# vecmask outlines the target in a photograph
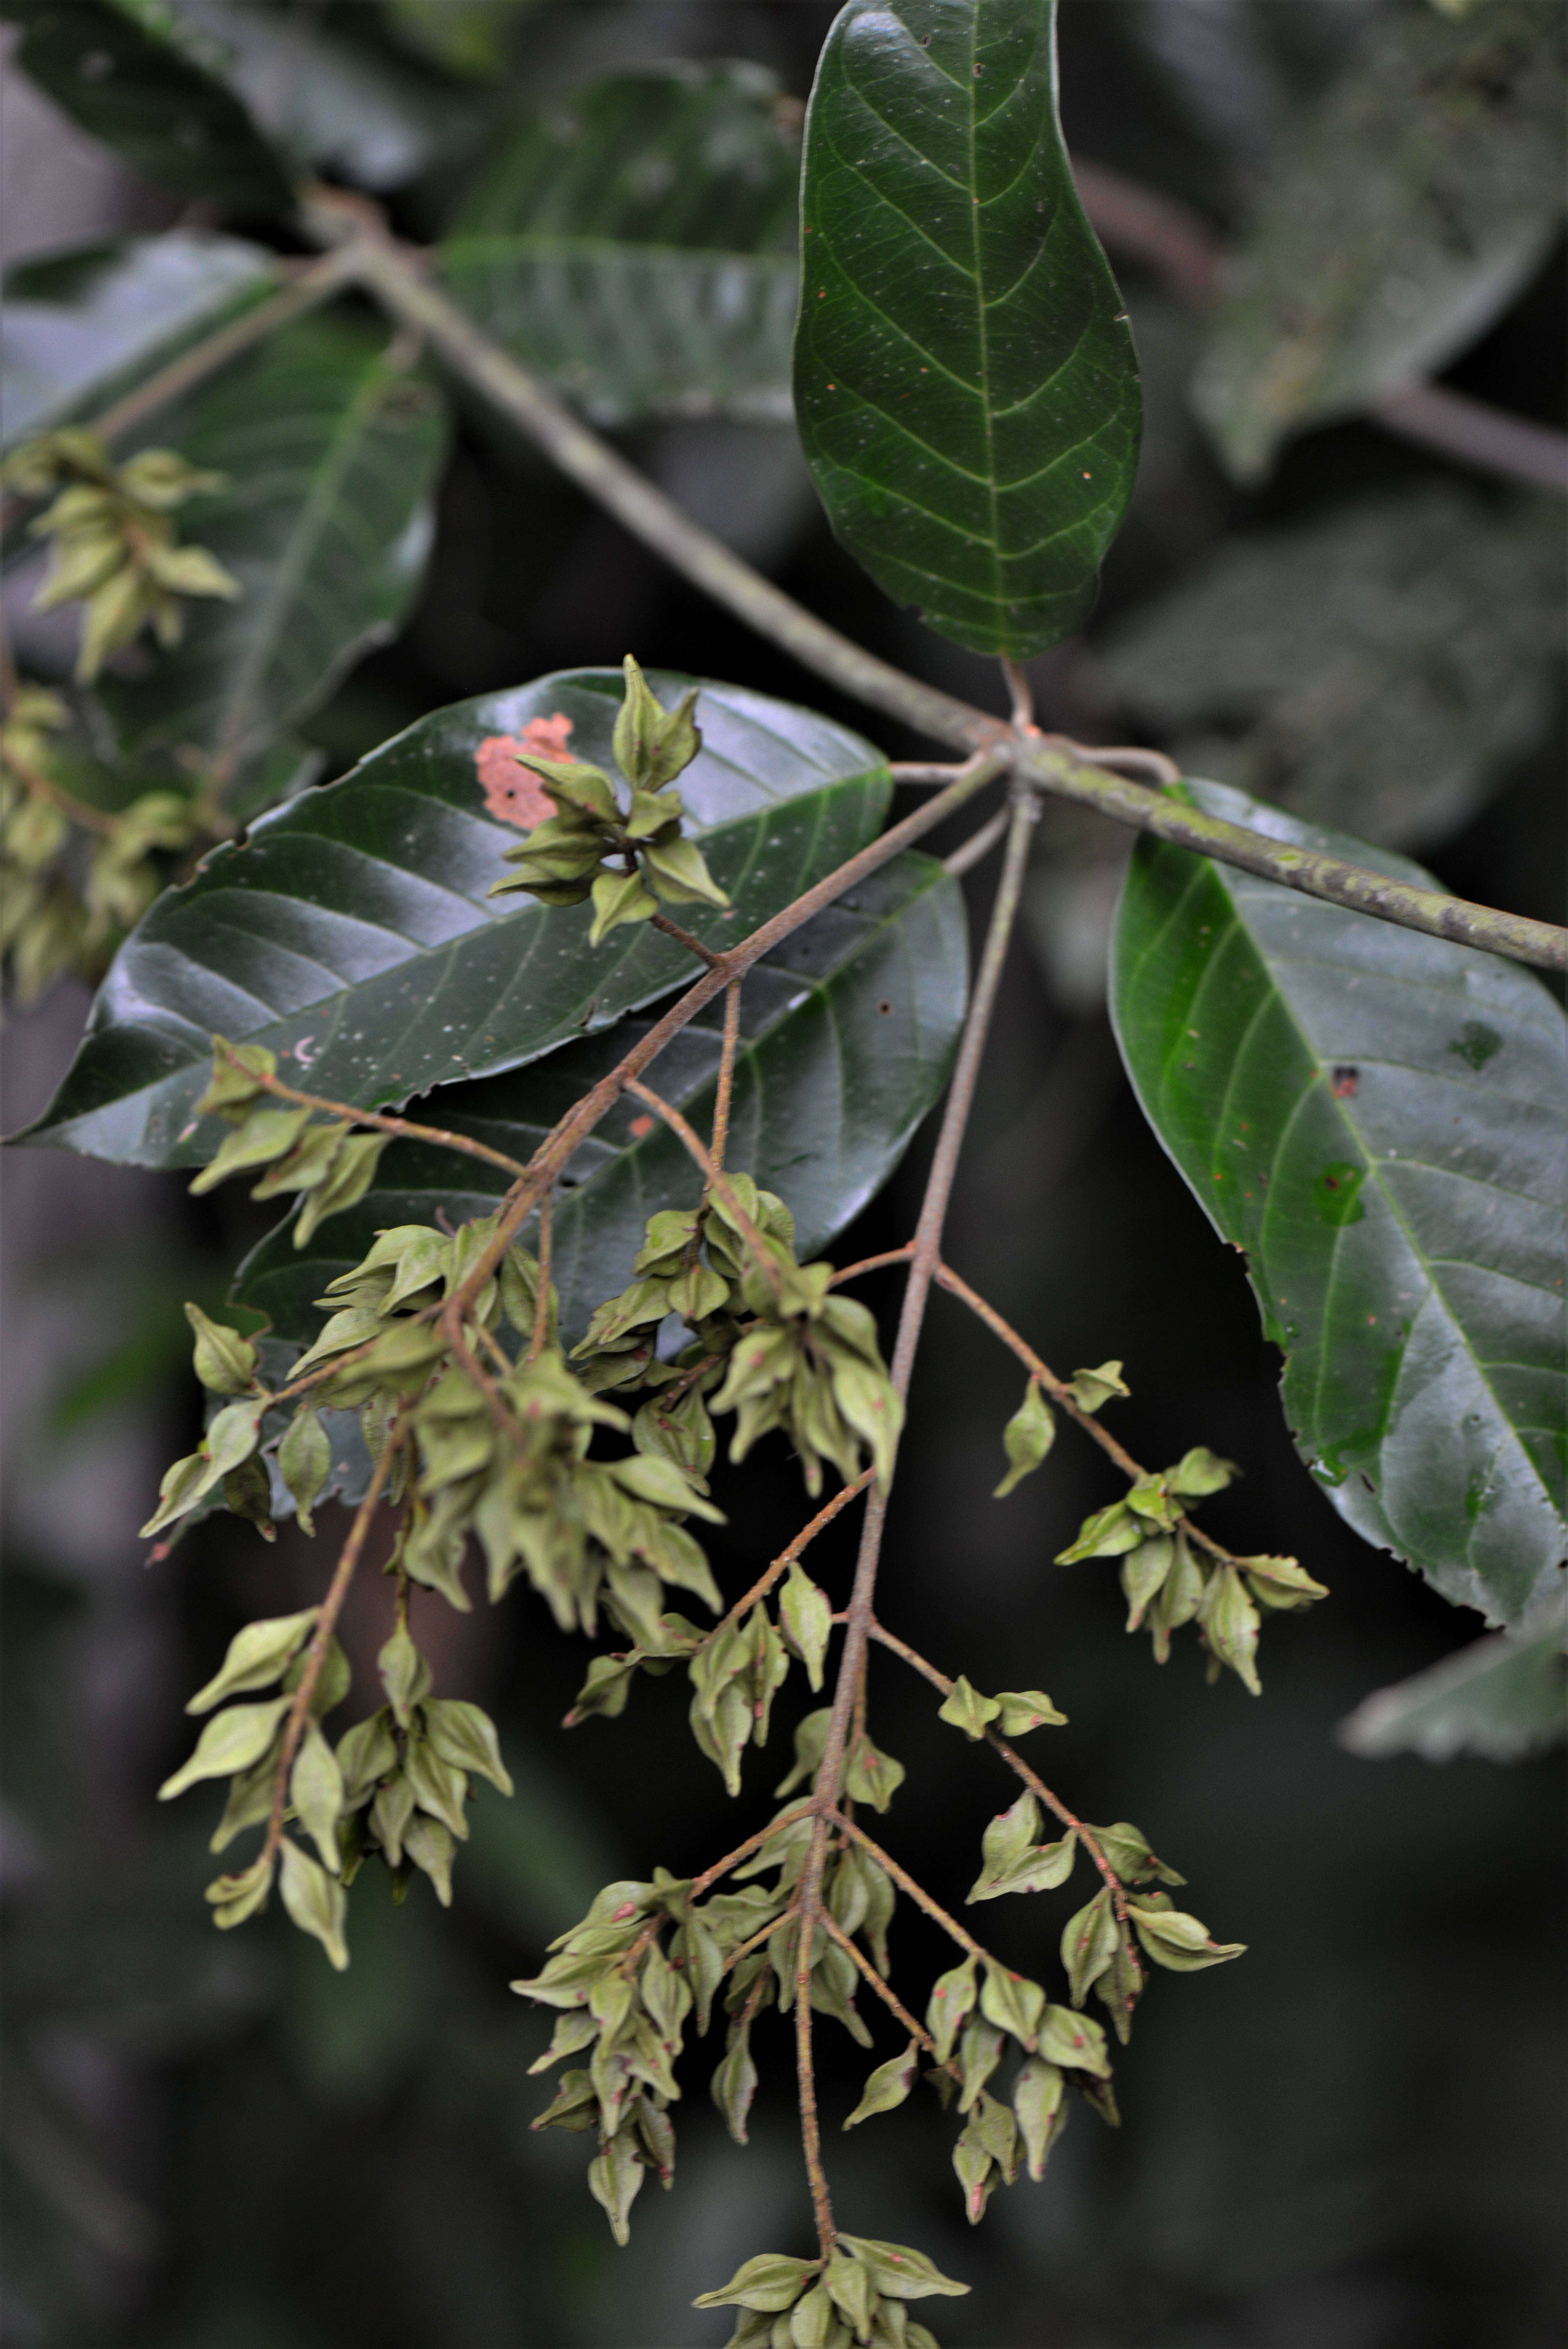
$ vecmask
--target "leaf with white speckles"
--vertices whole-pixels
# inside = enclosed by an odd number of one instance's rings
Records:
[[[188,885],[164,893],[116,957],[72,1068],[30,1138],[117,1161],[155,1166],[202,1164],[226,1133],[220,1120],[193,1123],[193,1106],[207,1082],[213,1033],[274,1050],[282,1072],[332,1098],[378,1109],[459,1080],[517,1067],[660,996],[695,970],[689,951],[645,925],[590,947],[591,906],[550,910],[529,896],[490,897],[518,831],[491,814],[479,765],[487,747],[541,720],[569,719],[572,751],[614,771],[611,738],[624,684],[618,670],[565,671],[433,713],[382,746],[339,782],[301,796],[255,824],[246,843],[219,848]],[[736,687],[705,684],[696,708],[704,748],[679,781],[694,833],[732,909],[688,908],[691,928],[717,947],[742,936],[865,844],[880,829],[892,788],[882,756],[858,735],[810,711]],[[655,672],[649,683],[668,707],[692,680]]]

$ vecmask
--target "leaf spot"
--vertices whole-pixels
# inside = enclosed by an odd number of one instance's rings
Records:
[[[528,832],[557,811],[540,779],[518,764],[519,753],[556,760],[566,758],[573,721],[562,713],[529,720],[519,736],[495,735],[481,740],[475,753],[475,767],[489,812],[500,821]]]

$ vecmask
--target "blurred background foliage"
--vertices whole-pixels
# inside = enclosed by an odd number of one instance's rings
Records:
[[[1068,1715],[1047,1774],[1096,1818],[1135,1817],[1244,1963],[1153,1992],[1122,2075],[1123,2131],[1076,2117],[1041,2188],[1022,2187],[966,2231],[935,2110],[834,2142],[835,2175],[862,2231],[915,2239],[975,2290],[944,2313],[945,2337],[978,2349],[1541,2349],[1564,2333],[1562,1773],[1558,1762],[1357,1760],[1335,1744],[1335,1726],[1366,1693],[1438,1660],[1480,1629],[1343,1527],[1293,1454],[1241,1265],[1220,1249],[1127,1094],[1102,1008],[1105,939],[1127,835],[1060,808],[1041,823],[1026,956],[1016,957],[966,1156],[948,1253],[1058,1363],[1122,1356],[1134,1393],[1118,1430],[1155,1460],[1203,1440],[1244,1464],[1214,1524],[1239,1550],[1295,1550],[1334,1597],[1272,1639],[1263,1702],[1124,1639],[1111,1572],[1047,1564],[1104,1492],[1094,1463],[1067,1445],[1009,1502],[990,1502],[1016,1377],[974,1324],[937,1300],[894,1510],[887,1599],[899,1629],[977,1683],[1044,1684]],[[528,2127],[547,2093],[524,2075],[549,2027],[505,1990],[612,1875],[695,1868],[727,1838],[730,1806],[687,1737],[677,1681],[639,1688],[624,1719],[559,1732],[583,1660],[529,1602],[461,1619],[419,1595],[438,1690],[474,1694],[500,1720],[516,1800],[481,1793],[449,1917],[419,1882],[396,1918],[378,1874],[355,1894],[355,1963],[343,1978],[278,1917],[220,1940],[199,1915],[207,1820],[150,1799],[183,1747],[180,1702],[242,1619],[311,1603],[323,1564],[290,1527],[271,1550],[237,1521],[211,1518],[151,1574],[131,1537],[165,1460],[199,1427],[181,1299],[214,1309],[263,1211],[158,1179],[30,1153],[7,1165],[5,2268],[0,2338],[70,2349],[613,2349],[722,2339],[689,2300],[803,2215],[786,2041],[776,2026],[748,2150],[737,2153],[693,2078],[674,2197],[641,2204],[624,2254],[584,2193],[579,2145]],[[1146,367],[1149,426],[1139,494],[1088,636],[1035,664],[1042,722],[1092,740],[1157,740],[1201,771],[1421,856],[1460,894],[1554,918],[1563,856],[1561,506],[1348,414],[1291,440],[1266,480],[1229,480],[1187,399],[1209,331],[1175,263],[1128,260],[1112,243]],[[746,60],[788,139],[832,10],[811,0],[326,0],[296,8],[180,0],[179,15],[229,45],[234,86],[320,170],[377,191],[413,236],[502,228],[562,197],[549,107],[583,77],[669,58]],[[863,720],[687,589],[479,409],[464,408],[423,589],[407,620],[298,729],[328,775],[430,708],[563,665],[641,660],[739,681]],[[1177,201],[1213,243],[1268,223],[1323,122],[1367,119],[1352,83],[1416,8],[1366,0],[1066,0],[1063,113],[1077,154]],[[638,463],[797,596],[902,665],[989,700],[992,677],[886,605],[828,534],[787,419],[762,380],[706,416],[673,394],[622,433]],[[1561,428],[1565,332],[1561,230],[1547,219],[1427,363],[1514,418]],[[10,70],[11,245],[23,254],[185,219],[182,196],[113,167]],[[876,1664],[879,1740],[909,1767],[897,1814],[911,1865],[956,1890],[995,1792],[887,1661]],[[798,1476],[768,1454],[719,1480],[716,1569],[738,1575],[800,1518]],[[37,1110],[67,1057],[86,997],[68,985],[11,1026],[6,1127]],[[920,1144],[889,1192],[840,1244],[846,1260],[902,1238],[922,1179]],[[1021,1963],[1060,1930],[1067,1895],[1000,1920]],[[744,230],[769,265],[789,252],[788,217],[763,191]],[[863,2065],[826,2039],[829,2128],[853,2103]],[[381,1638],[372,1590],[346,1624],[357,1660]],[[937,1970],[922,1920],[900,1912],[911,1971]],[[1347,129],[1332,158],[1347,181],[1371,166]]]

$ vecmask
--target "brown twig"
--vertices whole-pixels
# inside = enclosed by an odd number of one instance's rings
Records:
[[[935,2043],[927,2030],[917,2022],[872,1961],[828,1910],[824,1909],[820,1920],[829,1938],[849,1955],[871,1988],[909,2033],[913,2040],[934,2054]]]
[[[469,1137],[449,1130],[433,1128],[393,1114],[364,1109],[290,1086],[274,1075],[255,1076],[257,1086],[287,1101],[402,1138],[434,1144],[492,1164],[519,1179],[527,1171],[521,1163]],[[253,1075],[232,1049],[222,1051],[222,1057],[248,1076]]]
[[[710,1146],[714,1164],[721,1170],[725,1164],[731,1111],[735,1069],[739,1038],[739,1022],[742,979],[737,978],[726,988],[724,1030]]]
[[[793,931],[962,806],[1005,767],[1005,753],[992,752],[968,761],[947,789],[869,844],[727,953],[721,968],[706,971],[610,1071],[564,1115],[531,1160],[527,1173],[509,1195],[498,1230],[465,1279],[462,1290],[476,1295],[533,1208],[543,1187],[556,1180],[578,1145],[614,1105],[624,1090],[732,978],[742,975]]]
[[[1149,1474],[1101,1423],[1097,1416],[1085,1411],[1072,1392],[1003,1316],[944,1263],[940,1262],[935,1276],[938,1285],[967,1306],[1029,1370],[1033,1379],[1047,1392],[1059,1408],[1089,1435],[1133,1484]],[[1221,1560],[1231,1561],[1233,1555],[1186,1516],[1181,1519],[1191,1538]]]
[[[823,2159],[813,2057],[813,2016],[810,1992],[819,1903],[808,1920],[798,1895],[796,1908],[798,1930],[795,1992],[795,2028],[798,2106],[804,2158],[820,2254],[825,2261],[832,2257],[837,2241],[837,2232]]]
[[[108,442],[133,428],[257,343],[321,304],[352,282],[356,273],[351,258],[339,249],[304,266],[290,284],[178,357],[81,427]]]
[[[669,936],[713,969],[721,967],[724,957],[722,954],[712,949],[674,920],[660,912],[649,916],[649,926]]]
[[[890,1375],[901,1400],[906,1393],[938,1255],[941,1234],[973,1102],[975,1082],[1020,896],[1037,807],[1031,795],[1015,799],[1006,857],[979,967],[915,1234]],[[822,1881],[830,1823],[835,1820],[859,1837],[862,1834],[837,1812],[849,1734],[860,1706],[886,1507],[886,1495],[873,1488],[868,1501],[823,1755],[813,1785],[815,1824],[799,1889],[800,1938],[808,1960],[822,1903]],[[826,2204],[809,2024],[797,2032],[798,2082],[804,2151],[820,2230]]]
[[[117,818],[83,802],[47,774],[18,756],[12,748],[5,752],[5,765],[23,781],[27,790],[49,802],[80,828],[101,836],[114,833]]]
[[[678,1110],[637,1079],[627,1080],[623,1089],[649,1107],[670,1127],[703,1172],[708,1189],[717,1194],[745,1239],[756,1265],[778,1292],[782,1288],[782,1273],[762,1232],[742,1206],[733,1185],[695,1129]]]
[[[857,1261],[835,1271],[829,1287],[835,1287],[876,1269],[907,1263],[913,1252],[914,1243],[911,1241],[900,1247]]]
[[[283,1838],[284,1815],[293,1765],[306,1726],[309,1712],[339,1616],[404,1433],[400,1417],[377,1462],[366,1495],[358,1507],[318,1615],[310,1641],[304,1651],[303,1669],[284,1729],[262,1857],[269,1860],[275,1856]]]
[[[1054,1794],[1005,1738],[987,1727],[984,1736],[1013,1771],[1065,1827],[1077,1834],[1108,1884],[1119,1894],[1120,1881],[1106,1858],[1093,1829],[1088,1826]],[[951,1695],[955,1682],[873,1618],[869,1636],[903,1660],[946,1696]]]
[[[874,1858],[893,1882],[947,1933],[955,1944],[979,1961],[1000,1964],[942,1905],[853,1819],[840,1811],[827,1814],[826,1825],[838,1827]]]
[[[875,1475],[874,1466],[867,1466],[855,1480],[836,1493],[771,1563],[700,1644],[707,1647],[769,1593],[778,1581],[816,1537],[855,1497],[865,1490]]]
[[[540,1200],[538,1213],[537,1283],[534,1319],[527,1359],[530,1365],[537,1361],[544,1348],[548,1337],[552,1283],[552,1192],[546,1188]]]
[[[356,278],[395,316],[420,326],[441,358],[539,446],[558,467],[663,559],[754,628],[846,692],[932,738],[966,750],[995,750],[1042,791],[1098,810],[1117,821],[1306,894],[1390,922],[1547,968],[1568,968],[1568,931],[1418,887],[1202,812],[1175,798],[1076,759],[1041,739],[1023,741],[1000,719],[897,670],[829,626],[768,581],[686,514],[587,428],[432,284],[420,263],[383,232],[367,233],[363,208],[321,191],[306,209],[306,224],[322,243],[347,247]]]

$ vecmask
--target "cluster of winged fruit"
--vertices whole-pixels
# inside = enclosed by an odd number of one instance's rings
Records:
[[[189,846],[199,830],[191,801],[175,791],[143,792],[129,806],[108,812],[77,797],[57,738],[68,727],[71,716],[61,696],[37,686],[19,685],[12,695],[0,727],[0,954],[18,999],[28,1003],[67,970],[96,977],[115,941],[145,913],[164,882],[156,856]]]
[[[730,902],[710,875],[700,850],[681,833],[686,812],[678,794],[667,788],[695,758],[702,741],[692,714],[699,693],[694,688],[673,711],[666,712],[652,694],[634,658],[625,657],[626,692],[614,731],[614,755],[632,788],[630,810],[623,810],[614,783],[605,771],[591,763],[518,752],[519,761],[544,781],[557,812],[534,826],[526,841],[505,853],[517,873],[492,885],[491,895],[521,890],[555,907],[578,904],[592,895],[595,912],[589,940],[595,947],[618,926],[651,919],[663,903],[699,902],[722,908]]]

